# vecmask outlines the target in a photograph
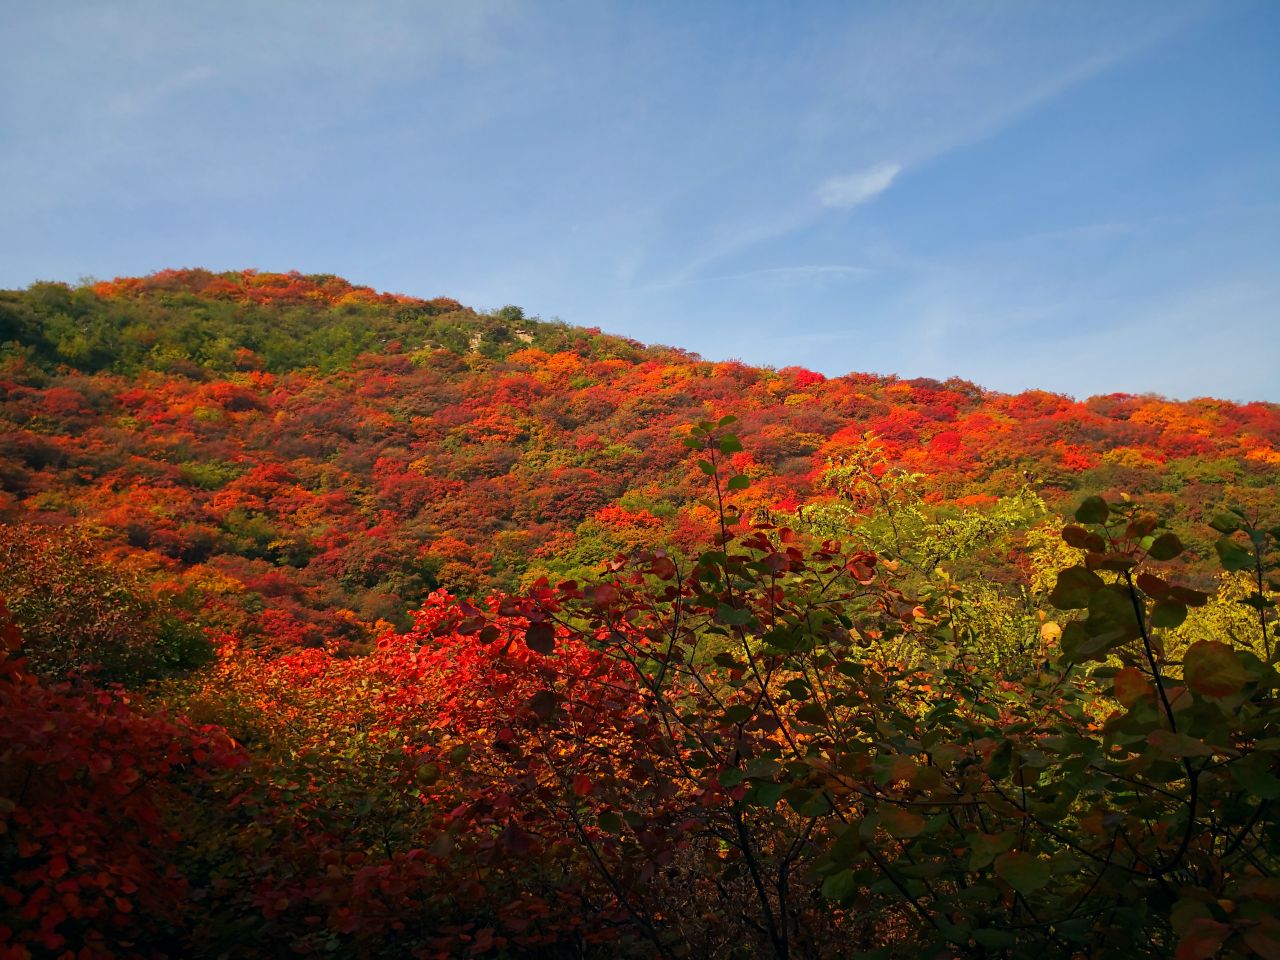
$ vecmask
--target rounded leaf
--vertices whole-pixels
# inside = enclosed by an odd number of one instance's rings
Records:
[[[1103,580],[1095,573],[1083,567],[1076,566],[1062,571],[1058,576],[1057,582],[1049,598],[1051,603],[1058,609],[1081,609],[1087,607],[1091,596],[1105,585]]]
[[[1148,734],[1147,739],[1148,744],[1160,753],[1170,757],[1182,758],[1193,757],[1206,757],[1214,755],[1214,749],[1203,741],[1187,735],[1163,729],[1157,729]]]
[[[1011,851],[995,858],[995,873],[1017,891],[1025,896],[1047,885],[1051,878],[1050,865],[1047,861],[1025,851]]]
[[[1126,536],[1135,539],[1144,537],[1152,533],[1158,525],[1159,521],[1155,515],[1147,513],[1134,518],[1126,527]]]
[[[1157,602],[1153,608],[1150,617],[1153,627],[1171,629],[1179,626],[1185,621],[1187,614],[1187,609],[1185,605],[1171,599],[1165,599]]]
[[[901,839],[911,838],[919,835],[925,829],[926,821],[924,817],[905,809],[897,807],[890,807],[881,812],[881,824],[891,836]]]
[[[827,877],[822,884],[822,893],[827,899],[843,903],[851,900],[857,892],[858,886],[857,882],[852,871],[846,869]]]
[[[1106,547],[1105,541],[1099,534],[1089,531],[1082,527],[1074,525],[1069,525],[1062,530],[1062,538],[1068,545],[1081,549],[1097,552],[1105,551]]]
[[[554,629],[552,624],[548,622],[530,623],[525,635],[525,642],[529,649],[542,654],[550,654],[554,647]]]
[[[551,717],[555,709],[556,697],[552,690],[541,690],[533,695],[528,704],[530,710],[541,719],[545,720]]]
[[[727,455],[743,451],[743,446],[740,440],[736,435],[730,434],[723,435],[719,442],[719,448],[721,453]]]
[[[1109,515],[1109,509],[1107,503],[1100,496],[1090,496],[1085,499],[1075,512],[1075,519],[1081,523],[1104,523]]]
[[[1180,938],[1175,954],[1175,960],[1205,960],[1217,956],[1222,945],[1231,932],[1231,927],[1205,916],[1191,921]]]
[[[1126,707],[1132,707],[1138,702],[1151,696],[1152,688],[1145,674],[1139,669],[1135,667],[1127,667],[1118,671],[1113,680],[1114,697]]]
[[[1240,519],[1234,515],[1229,513],[1221,513],[1214,516],[1208,525],[1213,529],[1224,534],[1231,534],[1240,528]]]
[[[1194,690],[1206,696],[1229,696],[1241,690],[1247,678],[1243,664],[1237,654],[1229,645],[1216,641],[1197,641],[1188,648],[1184,656],[1183,667],[1185,682]]]
[[[1170,585],[1159,577],[1144,572],[1138,575],[1136,583],[1138,587],[1149,596],[1160,599],[1168,595],[1171,589]]]
[[[1153,559],[1159,561],[1165,561],[1173,559],[1183,552],[1184,546],[1178,537],[1171,533],[1165,533],[1155,539],[1148,549],[1148,555]]]
[[[1215,542],[1215,549],[1218,554],[1222,569],[1229,571],[1238,571],[1254,569],[1254,555],[1231,540],[1229,536],[1224,536]]]

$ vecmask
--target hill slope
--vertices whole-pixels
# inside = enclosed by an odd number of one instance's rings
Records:
[[[968,383],[854,374],[832,379],[799,368],[770,369],[704,361],[688,353],[526,317],[515,307],[483,315],[451,301],[380,294],[331,276],[182,270],[73,288],[51,283],[0,293],[0,514],[7,523],[78,524],[107,539],[113,554],[173,595],[187,594],[204,624],[288,645],[367,640],[441,584],[464,594],[592,568],[616,550],[652,542],[693,543],[708,529],[700,475],[677,443],[685,423],[735,413],[746,448],[733,465],[752,478],[748,508],[784,513],[832,496],[819,482],[827,466],[872,448],[892,466],[925,475],[931,502],[981,504],[1030,482],[1048,501],[1082,492],[1143,493],[1154,506],[1178,504],[1193,521],[1207,505],[1265,495],[1280,475],[1280,407],[1114,395],[1079,401],[1048,393],[999,394]]]
[[[450,302],[384,296],[330,277],[185,271],[76,289],[46,284],[0,295],[0,718],[0,957],[584,958],[720,957],[1188,958],[1280,956],[1280,790],[1276,406],[1122,396],[998,395],[965,383],[751,368],[526,318],[515,307],[481,315]]]

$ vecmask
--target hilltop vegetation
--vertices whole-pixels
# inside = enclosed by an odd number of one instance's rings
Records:
[[[682,425],[733,411],[749,444],[733,467],[753,480],[743,506],[764,517],[839,498],[822,480],[829,466],[874,452],[885,464],[926,477],[930,507],[978,508],[1029,486],[1052,506],[1086,493],[1141,495],[1160,513],[1196,522],[1221,503],[1265,499],[1280,472],[1280,410],[1276,406],[1109,395],[1080,402],[1048,393],[997,394],[966,383],[860,375],[831,379],[797,368],[774,370],[707,361],[679,352],[526,317],[516,307],[480,315],[453,302],[377,294],[329,276],[172,271],[76,288],[47,283],[0,295],[0,514],[8,523],[76,524],[103,538],[103,550],[152,577],[162,591],[195,599],[201,624],[286,645],[369,641],[439,586],[467,595],[586,573],[621,549],[699,544],[712,528],[699,473],[679,452]]]
[[[523,316],[381,293],[329,276],[187,270],[71,287],[51,283],[0,293],[0,799],[0,958],[214,957],[1151,957],[1280,957],[1280,722],[1276,597],[1280,587],[1280,406],[1123,395],[996,394],[966,382],[748,367]]]

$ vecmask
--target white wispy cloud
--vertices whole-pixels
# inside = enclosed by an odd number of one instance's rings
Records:
[[[883,163],[864,170],[846,175],[829,178],[820,185],[817,192],[818,199],[824,206],[842,209],[850,209],[866,202],[882,193],[890,187],[902,169],[899,164]]]

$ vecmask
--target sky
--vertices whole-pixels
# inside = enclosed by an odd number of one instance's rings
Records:
[[[608,2],[233,0],[5,0],[0,18],[0,287],[143,274],[172,266],[332,273],[391,292],[455,298],[482,309],[517,304],[528,313],[747,363],[970,380],[990,388],[1280,401],[1280,4],[1272,0],[885,2]]]

